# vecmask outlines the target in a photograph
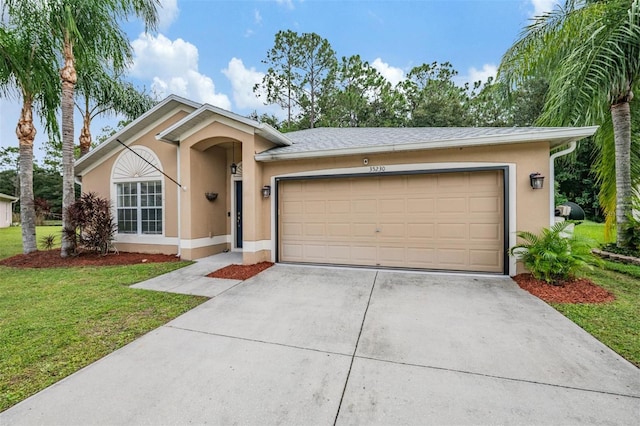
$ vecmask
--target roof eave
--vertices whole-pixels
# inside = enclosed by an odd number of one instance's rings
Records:
[[[117,139],[121,138],[122,136],[139,125],[161,108],[171,102],[178,102],[193,108],[198,108],[201,104],[176,95],[170,95],[158,104],[124,127],[82,157],[75,161],[74,174],[78,175],[98,161],[101,154],[105,150],[109,151],[118,145]]]
[[[255,133],[276,144],[282,146],[290,146],[292,143],[288,138],[268,124],[258,122],[223,109],[207,104],[205,104],[178,122],[156,135],[157,140],[178,145],[184,134],[200,123],[196,119],[203,114],[209,113],[215,117],[216,114],[243,124],[253,128]]]
[[[265,152],[255,155],[256,161],[266,162],[275,161],[343,156],[353,155],[410,151],[484,146],[525,143],[548,141],[552,149],[577,141],[594,134],[598,126],[576,128],[556,129],[545,131],[505,135],[491,135],[479,137],[400,144],[393,144],[374,146],[365,146],[350,148],[344,148],[286,153],[281,154]]]

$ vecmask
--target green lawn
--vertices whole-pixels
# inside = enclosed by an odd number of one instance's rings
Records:
[[[605,228],[604,223],[600,223],[588,221],[583,221],[583,222],[575,226],[575,231],[576,235],[579,235],[590,239],[594,241],[598,244],[604,244],[608,243],[615,242],[616,234],[614,229],[609,239],[605,238]]]
[[[7,228],[0,228],[0,259],[12,256],[16,254],[22,253],[22,244],[21,227],[11,227]],[[55,235],[56,239],[56,246],[60,246],[61,232],[61,226],[38,226],[36,229],[36,237],[39,249],[44,249],[41,244],[41,240],[44,236]]]
[[[588,278],[615,294],[616,301],[604,304],[552,304],[552,306],[598,339],[631,362],[640,367],[640,267],[635,265],[627,265],[615,262],[605,261],[603,267],[587,273]],[[575,234],[591,239],[598,244],[603,244],[615,241],[615,232],[606,240],[604,224],[585,221],[575,227]]]
[[[130,289],[129,285],[187,265],[188,262],[166,263],[102,267],[31,269],[0,267],[0,390],[0,412],[31,395],[200,304],[208,298]],[[0,258],[22,252],[19,228],[0,229]],[[38,237],[59,231],[59,227],[37,229]]]
[[[613,293],[616,297],[615,301],[603,304],[550,304],[555,308],[606,345],[640,368],[640,267],[632,265],[624,265],[613,262],[605,262],[604,268],[595,270],[588,273],[588,277],[597,284]]]

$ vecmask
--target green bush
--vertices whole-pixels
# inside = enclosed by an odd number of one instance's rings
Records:
[[[567,231],[571,223],[566,221],[555,224],[552,228],[544,228],[539,235],[524,231],[518,232],[517,236],[523,241],[510,249],[509,254],[522,261],[525,267],[538,279],[542,279],[548,283],[555,284],[559,281],[571,278],[588,268],[600,264],[600,259],[592,254],[590,241]]]

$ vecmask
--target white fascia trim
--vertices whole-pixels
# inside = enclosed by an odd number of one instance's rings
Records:
[[[288,160],[366,154],[441,149],[451,148],[483,146],[536,142],[545,141],[560,140],[562,145],[590,136],[597,130],[599,126],[590,126],[592,127],[543,130],[533,132],[504,135],[491,135],[469,138],[422,142],[403,144],[393,144],[347,148],[340,148],[312,151],[285,153],[280,154],[265,152],[255,155],[255,160],[265,162],[283,160]]]
[[[275,143],[282,145],[291,145],[292,143],[289,139],[272,127],[266,124],[258,122],[236,114],[208,104],[207,103],[178,122],[156,135],[156,139],[167,142],[176,143],[187,138],[198,131],[214,122],[219,122],[228,126],[244,132],[250,134],[256,133]],[[209,117],[203,118],[199,123],[191,124],[190,122],[197,120],[205,113],[209,113]],[[172,135],[172,133],[177,133],[180,135]]]
[[[133,137],[127,137],[127,141],[122,141],[129,146],[130,142],[137,139],[143,134],[146,133],[159,122],[164,120],[177,111],[183,110],[189,112],[185,107],[198,108],[201,104],[195,102],[175,95],[171,95],[146,112],[89,152],[84,156],[76,161],[75,168],[80,168],[83,163],[98,155],[102,158],[102,161],[98,160],[98,164],[110,156],[99,153],[110,145],[117,143],[116,139],[120,138],[124,134],[147,119],[160,108],[173,101],[180,103],[174,108],[139,131],[135,133]],[[82,175],[96,167],[93,165],[82,171]]]
[[[178,246],[178,238],[172,237],[166,237],[159,235],[150,235],[128,234],[116,234],[114,240],[115,243],[139,244],[152,245],[171,245]]]
[[[400,172],[440,170],[450,170],[476,168],[490,168],[507,167],[509,171],[509,193],[508,216],[509,224],[508,247],[513,247],[516,243],[517,223],[516,210],[517,202],[516,179],[517,165],[512,163],[470,162],[448,162],[446,163],[422,163],[391,165],[385,165],[385,172]],[[284,177],[340,176],[351,174],[369,174],[373,176],[380,176],[386,173],[370,173],[370,166],[309,171],[286,174],[271,177],[271,188],[276,189],[276,179]],[[271,253],[271,261],[276,262],[276,225],[278,218],[276,206],[276,196],[270,196],[271,220],[271,240],[267,240],[270,244]],[[517,263],[516,257],[508,256],[509,262],[508,266],[509,276],[515,276]]]
[[[216,245],[223,244],[231,242],[231,235],[220,235],[218,236],[201,238],[188,240],[184,239],[180,241],[180,249],[194,249]]]
[[[259,241],[243,241],[243,245],[242,250],[244,252],[249,252],[253,253],[265,250],[272,250],[272,240],[261,240]]]

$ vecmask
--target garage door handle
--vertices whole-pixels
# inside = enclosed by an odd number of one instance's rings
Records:
[[[376,228],[375,232],[377,233],[381,232],[380,228]]]

